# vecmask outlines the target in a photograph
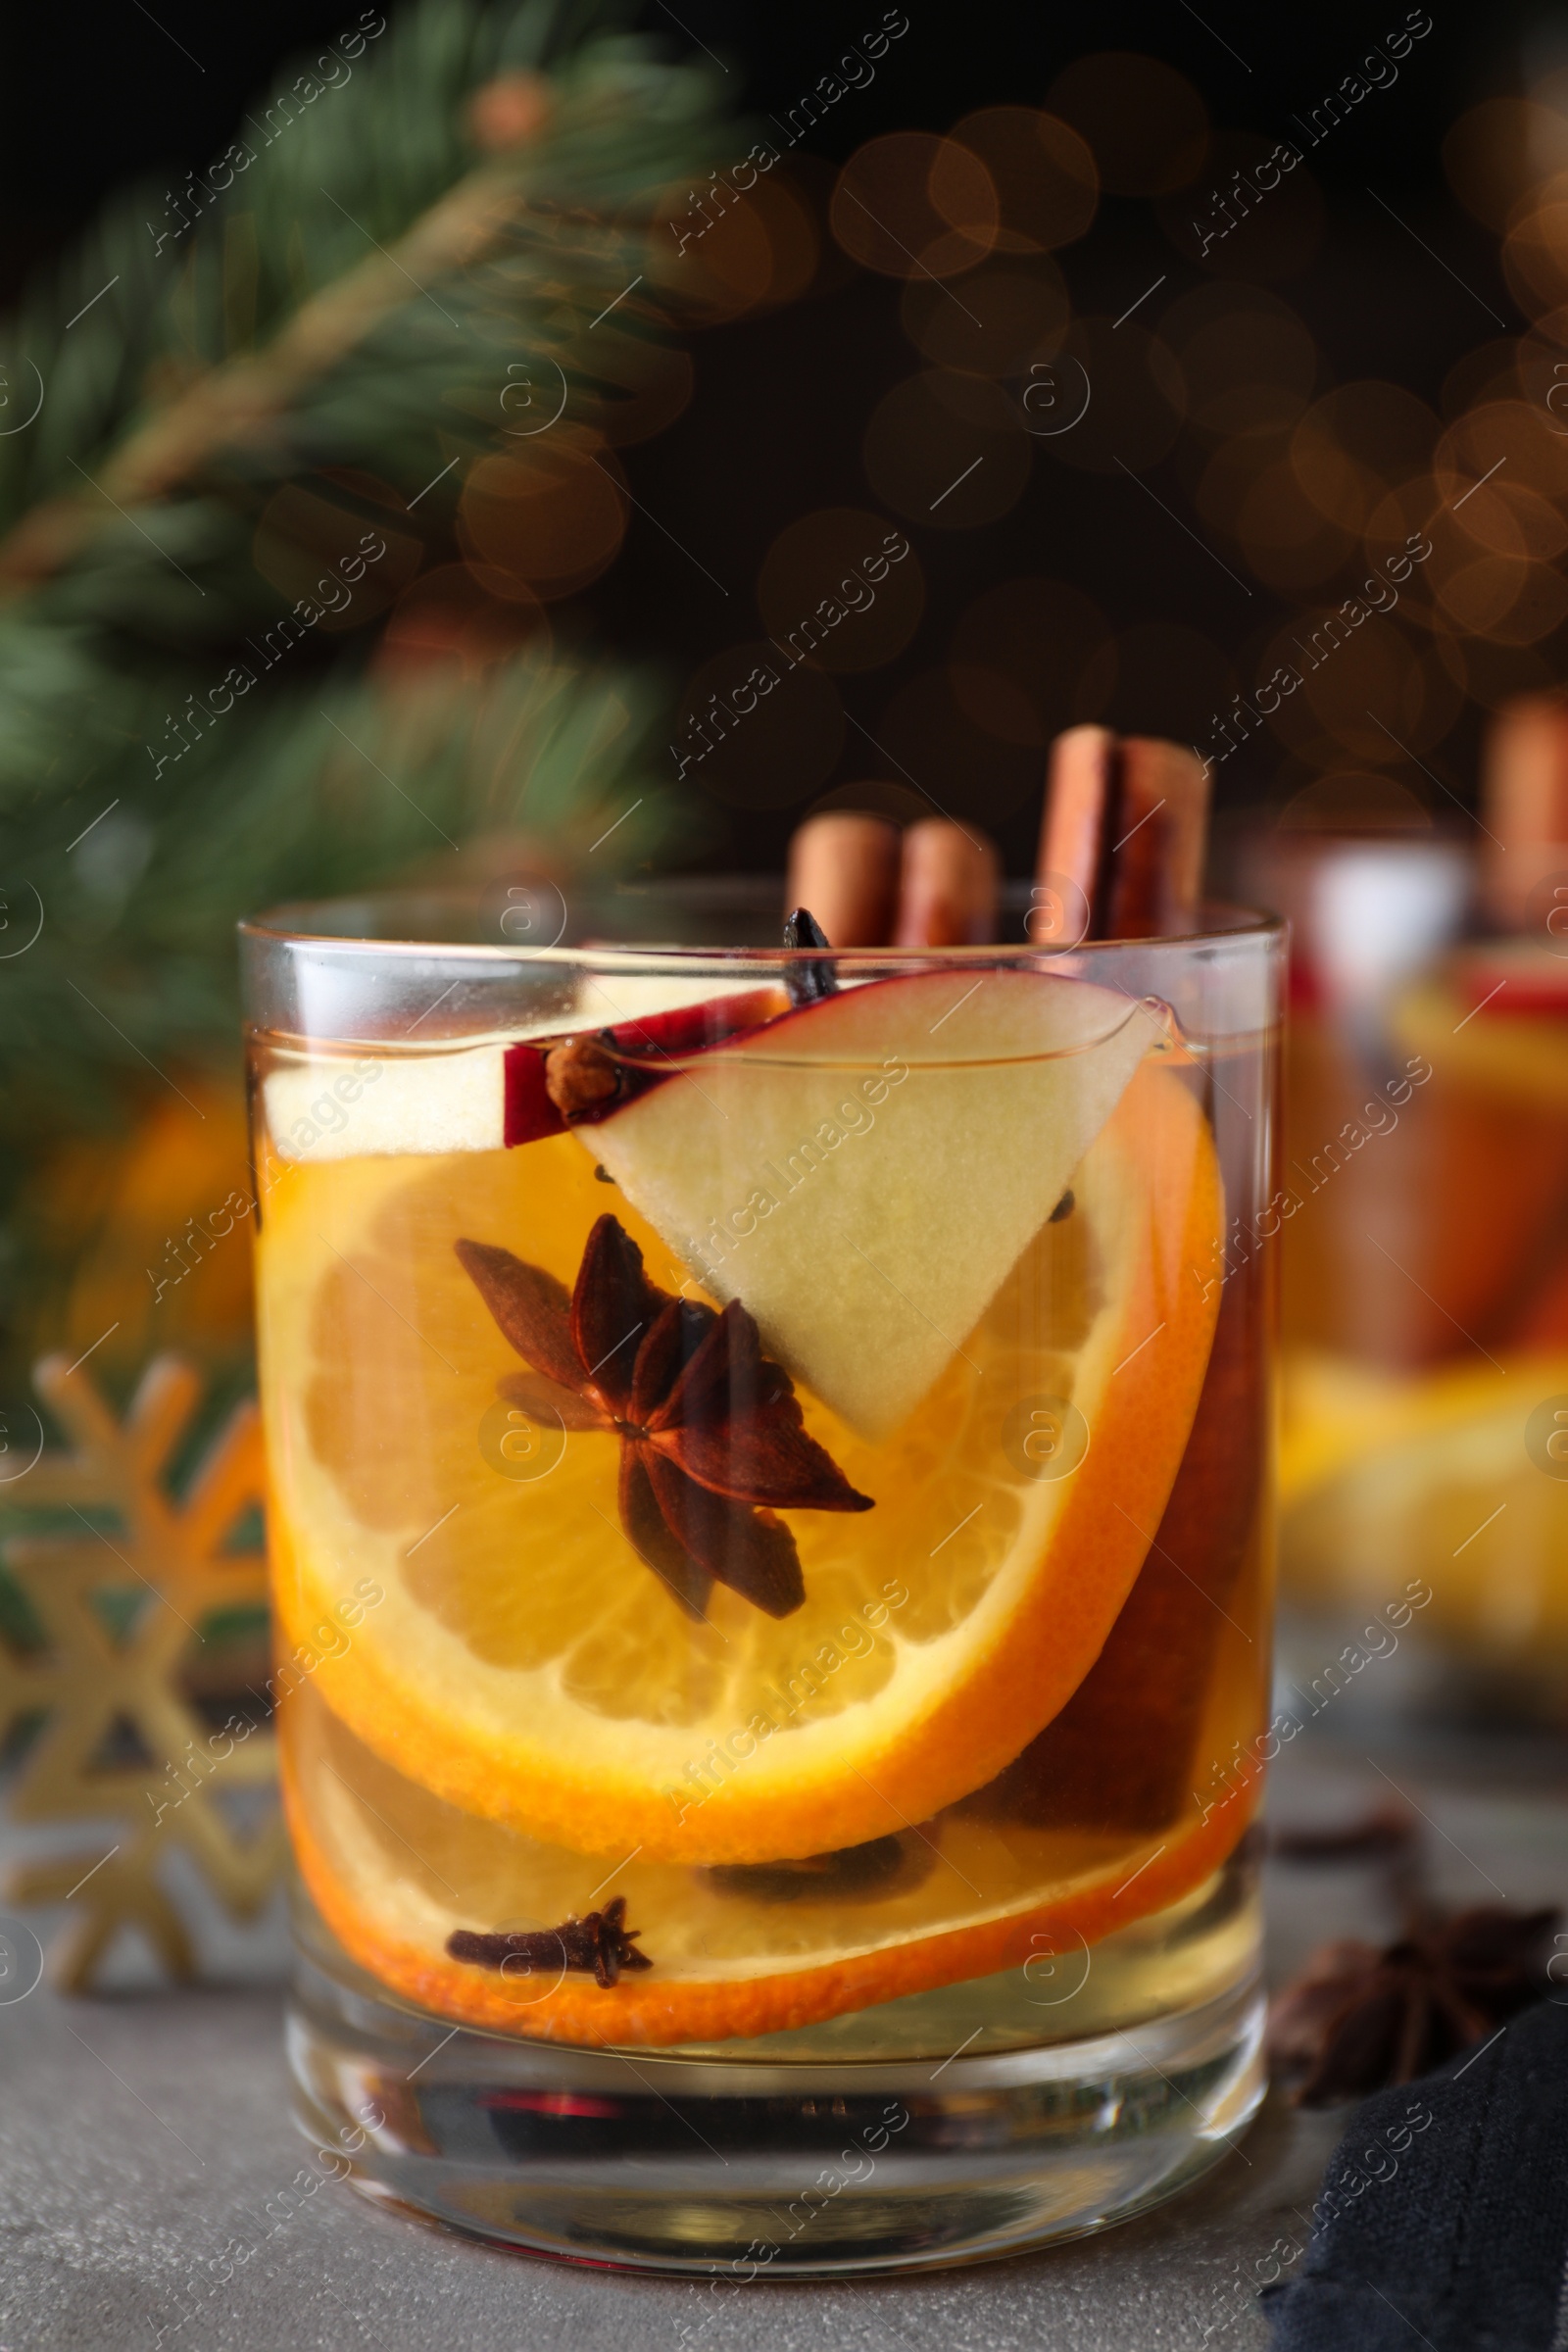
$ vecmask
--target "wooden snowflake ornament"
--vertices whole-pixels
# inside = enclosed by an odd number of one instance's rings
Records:
[[[274,1802],[247,1830],[230,1817],[223,1800],[236,1788],[271,1788],[276,1773],[272,1730],[248,1711],[216,1718],[193,1699],[217,1613],[259,1609],[266,1601],[266,1555],[234,1544],[265,1494],[259,1418],[250,1402],[233,1412],[176,1496],[169,1480],[201,1400],[202,1382],[188,1363],[168,1354],[151,1361],[121,1422],[86,1372],[52,1355],[35,1367],[36,1389],[72,1441],[72,1450],[42,1453],[11,1499],[49,1516],[59,1532],[17,1534],[0,1545],[0,1558],[32,1613],[40,1644],[19,1652],[0,1643],[0,1740],[10,1736],[21,1718],[43,1716],[9,1795],[16,1823],[94,1821],[108,1826],[103,1849],[80,1845],[11,1871],[4,1894],[17,1905],[67,1904],[69,1920],[50,1956],[55,1979],[66,1990],[87,1990],[122,1928],[138,1928],[172,1978],[195,1974],[194,1943],[166,1884],[170,1856],[188,1856],[230,1917],[253,1917],[275,1885],[286,1848]]]

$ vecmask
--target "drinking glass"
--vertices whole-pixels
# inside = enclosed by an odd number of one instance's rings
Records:
[[[781,950],[778,887],[706,884],[568,907],[549,885],[287,908],[244,926],[258,1215],[259,1323],[283,1791],[297,1872],[297,1973],[288,2036],[299,2122],[369,2192],[458,2228],[558,2255],[712,2275],[721,2281],[954,2264],[1088,2230],[1166,2196],[1221,2156],[1262,2095],[1254,1817],[1266,1759],[1273,1250],[1250,1245],[1271,1199],[1280,927],[1217,909],[1194,937],[1052,947],[1013,894],[1013,945],[935,952]]]
[[[1568,871],[1538,874],[1510,935],[1484,937],[1467,921],[1479,880],[1464,837],[1273,833],[1252,836],[1243,868],[1292,919],[1291,1034],[1284,1091],[1286,1149],[1280,1195],[1283,1348],[1280,1562],[1283,1594],[1303,1620],[1303,1697],[1319,1713],[1366,1663],[1357,1645],[1317,1674],[1330,1628],[1372,1633],[1380,1615],[1404,1636],[1397,1685],[1379,1679],[1379,1704],[1462,1715],[1472,1724],[1562,1721],[1568,1688]]]

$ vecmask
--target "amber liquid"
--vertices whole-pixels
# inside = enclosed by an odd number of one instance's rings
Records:
[[[1271,1251],[1236,1249],[1263,1199],[1268,1108],[1256,1049],[1149,1058],[1073,1179],[1069,1211],[1040,1227],[897,1427],[870,1437],[794,1379],[806,1426],[873,1509],[791,1513],[808,1600],[777,1621],[720,1582],[695,1620],[635,1552],[620,1524],[615,1440],[509,1413],[498,1384],[519,1364],[455,1253],[460,1240],[506,1248],[571,1289],[595,1224],[613,1213],[662,1287],[704,1301],[711,1293],[571,1134],[514,1149],[356,1152],[353,1102],[330,1110],[347,1056],[272,1045],[258,1050],[259,1290],[286,1796],[305,1890],[330,1936],[381,1988],[437,2014],[528,2037],[868,2057],[1027,2046],[1202,2002],[1243,1973],[1256,1929],[1244,1838],[1260,1791],[1267,1678]],[[975,1691],[938,1739],[920,1727],[975,1675],[969,1636],[995,1595],[1025,1589],[1069,1523],[1075,1550],[1040,1647],[1043,1702],[1006,1678],[1004,1709]],[[618,1900],[654,1966],[604,1988],[578,1970],[464,1968],[447,1950],[453,1933],[542,1935]],[[269,1079],[307,1071],[326,1153],[268,1128]],[[1221,1174],[1218,1212],[1179,1221],[1200,1148]],[[1082,1402],[1088,1450],[1062,1474],[1070,1417],[1053,1412]],[[872,1717],[890,1741],[887,1767],[858,1727]],[[1191,1393],[1172,1430],[1167,1396],[1186,1379]],[[874,1153],[875,1124],[840,1148]]]
[[[1346,1614],[1414,1603],[1409,1641],[1487,1704],[1560,1713],[1568,1647],[1568,1487],[1550,1446],[1556,1405],[1568,1383],[1568,1023],[1547,1013],[1507,1013],[1508,994],[1481,1009],[1440,985],[1414,994],[1422,1024],[1398,1020],[1376,1057],[1324,1016],[1296,1023],[1288,1061],[1286,1183],[1295,1195],[1282,1235],[1287,1485],[1280,1549],[1287,1590],[1305,1609]]]

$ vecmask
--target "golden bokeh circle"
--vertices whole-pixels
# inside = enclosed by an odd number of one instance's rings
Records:
[[[1568,120],[1556,110],[1527,98],[1494,96],[1469,109],[1452,124],[1442,144],[1443,165],[1451,190],[1466,210],[1495,233],[1505,231],[1516,210],[1543,178],[1568,168]]]
[[[1337,387],[1315,402],[1299,420],[1291,440],[1291,461],[1304,494],[1326,518],[1357,536],[1392,483],[1402,480],[1430,463],[1440,428],[1436,416],[1412,391],[1383,379],[1363,379]]]
[[[1321,364],[1314,336],[1288,304],[1270,292],[1239,284],[1203,284],[1170,303],[1158,320],[1159,332],[1176,355],[1185,378],[1189,420],[1199,429],[1217,437],[1281,431],[1293,426],[1310,402]]]
[[[1200,180],[1159,200],[1156,213],[1164,232],[1186,260],[1228,280],[1271,282],[1300,274],[1319,255],[1326,221],[1326,208],[1319,184],[1303,160],[1288,166],[1284,154],[1298,152],[1289,141],[1274,142],[1253,132],[1225,130],[1214,134]]]
[[[1559,172],[1540,187],[1519,207],[1500,250],[1503,274],[1514,298],[1528,318],[1537,318],[1568,303],[1568,172]]]
[[[1199,91],[1182,74],[1153,57],[1128,50],[1110,50],[1079,58],[1059,74],[1048,94],[1049,108],[1081,135],[1093,154],[1103,187],[1124,196],[1153,196],[1191,183],[1203,166],[1208,144],[1208,115]]]
[[[1234,531],[1248,564],[1262,582],[1282,594],[1298,595],[1319,586],[1337,572],[1355,544],[1354,533],[1330,518],[1308,498],[1290,457],[1282,455],[1269,465],[1253,469],[1243,484],[1236,508]],[[1208,470],[1213,474],[1221,462],[1217,459]]]
[[[995,246],[1003,253],[1027,253],[1055,249],[1082,238],[1093,223],[1099,200],[1099,175],[1092,151],[1079,133],[1059,118],[1033,108],[1002,104],[968,114],[955,126],[954,137],[982,160],[996,189],[1000,211]]]
[[[1531,646],[1552,635],[1568,616],[1568,584],[1558,566],[1496,555],[1477,555],[1448,573],[1440,592],[1448,614],[1468,635],[1509,645]]]
[[[1517,337],[1496,337],[1475,344],[1456,361],[1444,379],[1439,404],[1442,415],[1451,422],[1460,419],[1468,411],[1495,400],[1518,397],[1521,387],[1520,366],[1522,351]]]
[[[523,597],[548,602],[577,592],[607,569],[620,550],[629,510],[623,505],[613,460],[561,433],[518,444],[517,450],[481,459],[469,470],[459,505],[459,536],[466,554],[486,567],[479,575],[495,593],[512,594],[507,582],[516,583]]]
[[[1540,416],[1554,439],[1568,442],[1568,307],[1545,313],[1525,335],[1505,346],[1513,358],[1512,381],[1498,381],[1492,398],[1522,397],[1529,408]]]
[[[867,424],[862,447],[866,475],[876,495],[897,513],[926,527],[957,530],[988,524],[1009,511],[1023,491],[1032,467],[1031,445],[1011,405],[995,385],[981,378],[949,370],[926,370],[894,387],[878,405]]]
[[[1040,444],[1053,457],[1078,470],[1120,475],[1124,467],[1137,473],[1158,463],[1174,447],[1185,416],[1187,396],[1182,368],[1163,338],[1129,318],[1118,326],[1108,316],[1076,318],[1063,341],[1062,352],[1084,369],[1092,394],[1080,422]]]
[[[1000,583],[984,591],[961,616],[951,639],[948,674],[954,699],[972,723],[1003,741],[1043,754],[1054,735],[1068,725],[1100,717],[1107,707],[1116,679],[1116,642],[1104,613],[1086,594],[1064,582],[1045,577],[1024,577]]]
[[[675,323],[696,327],[718,324],[765,305],[782,269],[787,274],[793,265],[775,257],[770,199],[755,200],[763,181],[743,193],[719,178],[704,176],[696,180],[670,182],[656,198],[652,220],[642,227],[644,287],[639,292],[657,300]],[[782,247],[787,246],[790,232],[781,216],[777,231]]]
[[[898,687],[876,727],[876,743],[898,774],[933,803],[937,810],[970,825],[993,825],[1004,820],[1041,789],[1044,763],[1039,750],[1010,743],[978,723],[955,693],[953,680],[946,668],[921,673]]]
[[[1463,537],[1448,526],[1430,473],[1423,472],[1393,488],[1375,505],[1362,537],[1362,553],[1371,577],[1385,581],[1397,595],[1397,610],[1402,621],[1439,629],[1446,625],[1436,594],[1436,582],[1446,566],[1466,553]]]
[[[1534,645],[1522,645],[1470,636],[1458,640],[1446,632],[1435,632],[1434,642],[1445,664],[1470,701],[1486,710],[1495,710],[1519,694],[1559,691],[1562,677],[1562,663]]]
[[[1273,733],[1315,766],[1350,758],[1375,768],[1425,756],[1450,729],[1462,707],[1462,691],[1424,639],[1413,641],[1394,615],[1368,611],[1361,600],[1311,608],[1277,631],[1257,665],[1260,678],[1281,667],[1299,681],[1265,717]],[[1363,616],[1356,622],[1346,616],[1346,605],[1359,605]]]
[[[1435,596],[1451,624],[1469,636],[1503,635],[1502,624],[1519,600],[1530,569],[1524,558],[1483,553],[1468,548],[1459,560],[1446,566],[1435,578]]]
[[[1499,473],[1482,483],[1450,509],[1454,525],[1483,551],[1506,557],[1546,563],[1568,551],[1568,520],[1563,511],[1523,480],[1510,481],[1505,473]]]
[[[1032,360],[1052,357],[1059,348],[1070,318],[1070,306],[1062,274],[1045,254],[1027,261],[986,262],[964,279],[961,302],[954,298],[955,290],[939,280],[916,276],[908,279],[900,302],[904,329],[925,358],[938,366],[992,378],[1026,373]]]
[[[1484,403],[1454,421],[1442,436],[1432,459],[1438,500],[1451,509],[1487,477],[1532,489],[1553,504],[1568,504],[1568,434],[1551,429],[1559,422],[1568,422],[1544,406],[1516,398]]]
[[[906,535],[865,510],[836,508],[817,511],[788,525],[772,543],[759,576],[757,596],[764,626],[785,654],[802,656],[834,672],[863,672],[893,660],[916,633],[925,606],[923,569]]]
[[[997,191],[981,159],[956,141],[916,130],[878,135],[856,151],[840,172],[830,206],[830,226],[841,247],[864,268],[898,279],[925,273],[942,279],[971,270],[993,250],[1001,220]]]
[[[469,681],[527,642],[541,658],[549,658],[553,634],[547,610],[509,574],[509,594],[503,603],[490,594],[470,564],[447,564],[423,572],[405,589],[387,619],[377,651],[377,661],[398,670],[455,662],[464,678]]]

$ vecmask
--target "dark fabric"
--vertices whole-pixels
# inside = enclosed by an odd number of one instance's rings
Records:
[[[1274,2352],[1419,2352],[1423,2341],[1434,2352],[1568,2352],[1568,2004],[1546,2000],[1517,2016],[1492,2042],[1408,2085],[1377,2094],[1363,2105],[1329,2166],[1314,2217],[1317,2226],[1298,2277],[1263,2291]]]

